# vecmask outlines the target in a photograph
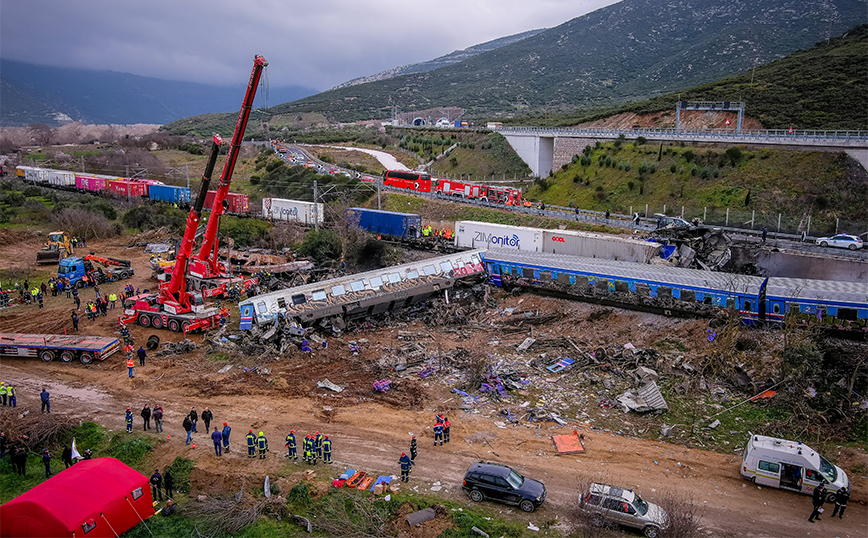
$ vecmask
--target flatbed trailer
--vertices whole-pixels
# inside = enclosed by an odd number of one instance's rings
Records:
[[[36,334],[10,333],[0,333],[0,357],[24,357],[39,358],[45,362],[50,362],[58,358],[61,362],[71,362],[76,359],[85,364],[90,364],[95,360],[102,361],[122,348],[118,338],[76,335]]]

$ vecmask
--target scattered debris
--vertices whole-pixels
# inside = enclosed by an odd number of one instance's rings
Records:
[[[387,379],[382,379],[373,383],[373,387],[376,392],[381,392],[381,393],[389,391],[391,388],[391,380]]]
[[[319,382],[316,385],[320,388],[325,388],[337,393],[343,392],[344,387],[331,382],[327,379],[324,380]]]
[[[625,412],[632,411],[641,413],[651,411],[668,410],[668,406],[654,381],[651,381],[638,389],[627,391],[616,399],[623,407]]]
[[[584,453],[585,449],[583,441],[584,434],[579,435],[577,431],[574,430],[572,434],[562,435],[555,435],[551,437],[555,445],[556,450],[556,454],[561,455],[577,454]]]

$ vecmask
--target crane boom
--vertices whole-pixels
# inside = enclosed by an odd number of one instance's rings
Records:
[[[223,203],[229,191],[232,176],[251,110],[256,91],[263,68],[269,64],[261,55],[256,55],[254,59],[254,65],[239,115],[229,150],[225,162],[219,185],[213,203],[199,254],[194,258],[206,266],[204,268],[208,275],[219,275],[221,272],[217,256],[216,236],[219,226],[220,217],[224,211]]]
[[[222,142],[221,138],[215,134],[212,140],[212,147],[201,182],[199,195],[189,213],[183,238],[177,253],[174,267],[171,279],[166,283],[161,285],[159,303],[164,305],[168,302],[174,302],[181,306],[181,311],[190,311],[189,299],[186,293],[186,279],[187,261],[192,251],[205,199]]]

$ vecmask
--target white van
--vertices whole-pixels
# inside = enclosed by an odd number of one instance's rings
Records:
[[[826,502],[834,502],[838,490],[842,487],[849,491],[850,485],[845,471],[831,463],[812,449],[800,442],[784,440],[758,435],[751,435],[744,452],[741,476],[759,485],[769,486],[808,494],[812,494],[815,487],[822,482],[827,486]]]

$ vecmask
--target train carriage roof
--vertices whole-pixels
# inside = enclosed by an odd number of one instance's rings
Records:
[[[355,282],[394,273],[399,273],[403,279],[409,269],[419,269],[434,264],[437,274],[441,274],[440,264],[446,261],[462,260],[466,263],[470,261],[473,255],[480,256],[485,249],[477,249],[453,253],[448,255],[425,259],[410,263],[394,266],[385,267],[375,270],[362,273],[350,274],[337,278],[271,292],[255,296],[239,302],[239,307],[243,305],[275,301],[279,298],[285,299],[298,294],[306,293],[341,285],[348,285]]]
[[[547,270],[559,270],[599,276],[607,278],[662,284],[680,288],[693,288],[712,289],[727,293],[746,293],[754,295],[758,294],[764,278],[761,277],[648,264],[557,254],[534,252],[521,252],[497,249],[489,249],[483,256],[485,261],[529,266]]]
[[[767,297],[772,298],[814,300],[822,302],[835,302],[850,303],[859,308],[868,308],[868,282],[854,282],[774,277],[769,279],[767,287]]]

